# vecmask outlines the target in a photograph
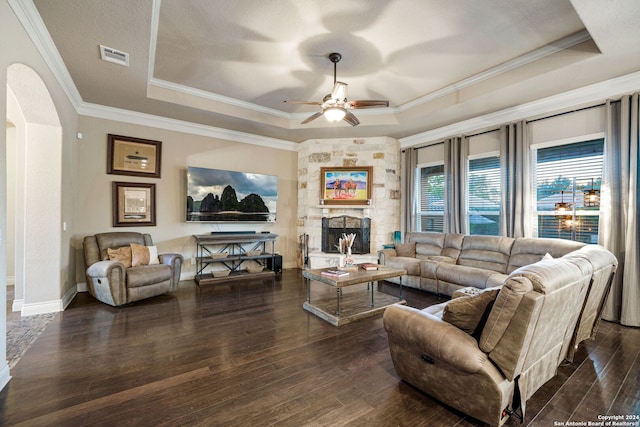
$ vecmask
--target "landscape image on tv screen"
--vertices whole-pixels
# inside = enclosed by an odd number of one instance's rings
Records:
[[[187,185],[186,220],[192,222],[275,222],[276,218],[277,194],[277,176],[195,167],[189,166],[187,172]]]

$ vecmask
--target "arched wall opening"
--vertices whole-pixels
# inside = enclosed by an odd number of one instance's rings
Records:
[[[13,224],[7,224],[7,230],[14,233],[13,247],[7,247],[7,253],[12,250],[14,263],[15,297],[11,308],[25,315],[61,311],[64,307],[50,301],[60,301],[61,237],[61,200],[62,130],[59,117],[50,94],[40,76],[31,68],[23,64],[11,64],[7,70],[7,122],[14,126],[6,136],[14,138],[14,152],[6,162],[15,162],[15,166],[5,170],[14,171],[14,176],[6,176],[7,186],[11,186],[14,193],[14,206],[7,206],[7,210],[12,210],[12,215],[6,218],[13,218]]]

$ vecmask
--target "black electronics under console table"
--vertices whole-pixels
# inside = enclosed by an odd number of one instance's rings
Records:
[[[275,272],[266,267],[275,265],[275,241],[278,236],[272,233],[215,233],[204,235],[194,235],[196,242],[196,268],[195,281],[199,285],[245,278],[250,279],[275,276]]]

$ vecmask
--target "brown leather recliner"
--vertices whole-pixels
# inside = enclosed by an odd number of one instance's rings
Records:
[[[154,246],[150,235],[134,232],[108,232],[85,237],[83,241],[84,256],[87,268],[86,272],[87,284],[91,295],[102,302],[114,306],[120,306],[135,301],[163,294],[172,291],[178,286],[183,260],[182,254],[157,254],[157,264],[153,252]],[[110,260],[109,249],[113,252],[121,248],[130,248],[132,244],[141,245],[136,248],[144,252],[144,248],[151,248],[152,252],[151,258],[140,257],[132,261],[135,266],[128,265],[126,261]]]
[[[386,309],[384,316],[384,326],[388,334],[390,351],[396,372],[404,380],[436,399],[490,425],[500,425],[520,408],[523,418],[526,410],[526,402],[536,390],[555,375],[560,364],[566,357],[592,276],[593,267],[586,259],[577,257],[572,259],[546,259],[514,271],[500,287],[486,290],[477,295],[453,299],[445,303],[422,310],[396,304]]]

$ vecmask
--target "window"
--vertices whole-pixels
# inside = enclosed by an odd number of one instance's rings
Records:
[[[588,141],[541,148],[534,150],[536,198],[537,232],[538,237],[555,237],[579,241],[586,243],[597,243],[598,236],[599,206],[585,207],[584,198],[584,192],[591,189],[600,190],[604,151],[604,139],[597,139]],[[571,205],[569,210],[565,216],[559,216],[555,211],[556,203],[567,203]]]
[[[419,187],[417,225],[419,231],[443,232],[444,228],[444,170],[444,164],[439,165],[419,167],[418,172]]]
[[[481,158],[469,159],[468,164],[468,168],[467,213],[469,234],[484,235],[499,235],[500,229],[500,207],[501,197],[500,174],[500,158],[495,156]]]

